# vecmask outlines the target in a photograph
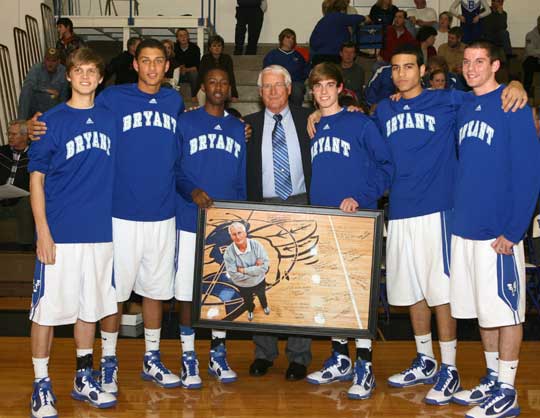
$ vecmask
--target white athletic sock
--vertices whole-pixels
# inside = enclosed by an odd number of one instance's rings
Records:
[[[415,335],[415,338],[417,353],[425,355],[434,358],[434,355],[432,341],[432,334],[430,333],[428,334],[419,336]]]
[[[448,365],[452,366],[456,366],[456,359],[457,339],[450,341],[439,341],[440,348],[441,352],[441,357],[442,363]]]
[[[195,339],[195,332],[192,327],[181,326],[180,329],[180,335],[182,350],[183,353],[195,351],[194,345]]]
[[[225,339],[227,334],[226,331],[220,330],[216,330],[212,329],[212,339]]]
[[[488,352],[484,352],[487,368],[488,368],[498,373],[499,367],[499,352]]]
[[[43,358],[36,358],[32,357],[32,361],[34,369],[35,379],[35,380],[39,380],[48,377],[48,367],[49,357]]]
[[[93,353],[93,349],[91,348],[87,349],[76,349],[76,356],[79,357],[83,357],[90,354],[91,356]]]
[[[112,356],[116,356],[116,349],[118,336],[118,332],[109,333],[111,332],[106,332],[102,330],[101,332],[102,352],[102,357]]]
[[[149,329],[145,328],[144,330],[145,342],[145,346],[146,352],[153,351],[157,351],[159,350],[161,329],[160,328],[156,329]]]
[[[499,371],[498,380],[499,383],[505,383],[514,386],[519,360],[509,361],[499,360],[499,364],[498,367]]]
[[[347,338],[333,337],[332,336],[331,340],[343,345],[348,344],[348,342]]]
[[[372,348],[372,340],[370,339],[361,339],[357,338],[356,340],[355,338],[355,344],[356,348],[367,349],[371,350]]]

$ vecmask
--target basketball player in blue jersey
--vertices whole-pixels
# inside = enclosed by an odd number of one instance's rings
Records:
[[[103,389],[111,393],[118,392],[117,379],[118,364],[116,354],[116,348],[123,302],[128,300],[132,291],[143,297],[143,314],[145,338],[145,351],[141,376],[144,380],[150,380],[163,387],[180,387],[180,379],[161,363],[159,350],[162,315],[162,301],[171,299],[174,295],[175,214],[176,194],[175,166],[180,156],[178,140],[178,117],[184,110],[184,104],[180,95],[172,89],[161,89],[161,83],[169,66],[162,43],[153,39],[146,39],[140,43],[135,53],[134,66],[139,78],[137,83],[115,86],[105,89],[96,99],[96,103],[106,108],[116,123],[118,131],[118,148],[116,157],[112,214],[113,219],[114,272],[118,305],[118,313],[101,321],[102,348],[101,379]],[[31,127],[30,132],[38,135],[42,133]]]
[[[343,88],[343,78],[340,70],[336,65],[329,63],[321,63],[314,67],[309,78],[309,83],[322,116],[311,145],[312,170],[311,193],[311,203],[315,205],[338,207],[344,212],[353,213],[360,209],[376,209],[378,200],[389,187],[394,173],[394,168],[389,147],[382,138],[376,125],[367,117],[360,113],[349,113],[338,104],[338,96]],[[322,369],[307,376],[307,381],[314,384],[322,384],[346,380],[353,380],[353,384],[348,391],[348,397],[352,399],[365,399],[370,397],[375,386],[375,380],[372,368],[371,339],[356,339],[356,361],[354,367],[349,356],[347,339],[334,337],[332,341],[332,354],[324,363]]]
[[[452,315],[457,318],[478,318],[483,345],[486,355],[488,373],[477,387],[454,399],[458,403],[466,404],[480,403],[466,413],[466,418],[492,418],[518,416],[520,412],[514,383],[517,370],[525,316],[525,269],[522,239],[528,227],[537,202],[540,189],[540,147],[529,107],[505,114],[501,109],[501,93],[503,86],[497,83],[495,76],[500,66],[500,52],[488,42],[476,42],[466,47],[464,54],[463,74],[474,95],[460,109],[457,117],[459,160],[456,179],[452,252],[450,298]]]
[[[113,281],[112,206],[112,181],[116,148],[116,132],[114,122],[103,107],[94,106],[94,92],[103,78],[104,66],[102,59],[90,49],[82,48],[71,54],[66,65],[67,77],[71,84],[72,96],[67,103],[59,105],[42,115],[50,128],[41,141],[33,143],[29,152],[31,202],[37,230],[37,256],[30,318],[32,322],[31,339],[35,377],[31,405],[31,417],[36,418],[57,417],[56,402],[48,375],[48,363],[55,325],[74,324],[74,336],[77,354],[75,379],[71,395],[74,399],[86,401],[98,408],[107,408],[116,405],[116,396],[104,391],[92,374],[95,322],[117,312],[116,295]]]
[[[212,205],[213,199],[230,200],[246,200],[246,154],[244,124],[224,110],[225,102],[230,96],[231,87],[227,71],[218,68],[209,71],[204,78],[202,88],[206,96],[205,106],[184,114],[179,119],[179,130],[182,156],[177,173],[177,188],[180,195],[177,210],[177,268],[175,286],[175,298],[180,301],[180,335],[183,353],[181,381],[183,387],[190,389],[199,389],[202,385],[198,370],[198,362],[194,347],[195,333],[191,325],[191,312],[196,244],[197,212],[199,208],[206,208]],[[209,373],[225,384],[237,380],[237,374],[229,367],[226,357],[225,341],[226,331],[212,330],[212,337],[208,369]]]
[[[460,380],[456,365],[456,321],[450,315],[450,238],[452,218],[454,178],[457,163],[455,137],[456,113],[467,94],[456,90],[423,90],[420,80],[425,71],[422,55],[418,49],[410,46],[404,46],[396,51],[391,59],[393,80],[401,96],[396,102],[386,99],[380,102],[375,113],[375,118],[383,135],[389,143],[396,167],[396,174],[390,190],[390,202],[386,260],[388,299],[391,305],[408,306],[416,343],[417,355],[410,367],[402,372],[392,376],[387,380],[391,386],[402,387],[420,384],[434,384],[424,399],[426,403],[439,405],[448,403],[454,394],[460,390]],[[439,369],[433,351],[431,333],[431,307],[436,313],[442,363]],[[523,105],[522,88],[509,89],[518,96],[517,104]],[[512,106],[517,100],[510,99]],[[502,95],[507,96],[507,90]]]

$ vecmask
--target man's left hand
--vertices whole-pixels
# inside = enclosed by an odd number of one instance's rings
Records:
[[[513,247],[515,244],[507,239],[502,235],[501,234],[491,245],[492,247],[497,254],[510,255],[514,254],[513,253]]]
[[[340,208],[343,212],[350,213],[356,212],[358,210],[359,206],[358,202],[357,202],[354,198],[350,197],[343,200],[340,205]]]
[[[191,194],[192,196],[193,202],[200,208],[207,208],[212,206],[213,205],[213,201],[205,191],[201,189],[198,188],[193,190]]]
[[[505,112],[511,111],[514,112],[519,109],[523,108],[527,105],[528,99],[527,93],[519,81],[511,81],[505,89],[503,90],[501,98],[502,100],[502,107]]]

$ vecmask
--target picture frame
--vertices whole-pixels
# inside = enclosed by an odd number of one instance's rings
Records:
[[[266,204],[261,203],[216,201],[210,209],[199,209],[193,296],[193,323],[196,327],[311,336],[318,335],[363,338],[374,338],[376,334],[379,292],[383,222],[383,210],[360,210],[354,213],[345,213],[338,209],[322,207]]]

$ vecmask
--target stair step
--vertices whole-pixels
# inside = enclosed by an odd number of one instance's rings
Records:
[[[260,71],[260,68],[256,70],[247,70],[243,68],[235,69],[235,76],[237,85],[245,85],[256,86],[257,82],[258,75]]]

